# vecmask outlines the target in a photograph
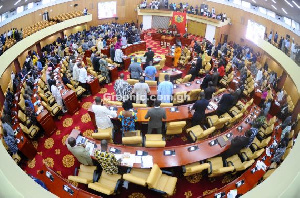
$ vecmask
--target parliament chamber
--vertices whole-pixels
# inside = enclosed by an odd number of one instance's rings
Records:
[[[266,32],[275,31],[280,35],[288,35],[300,44],[299,32],[294,32],[267,18],[221,0],[204,1],[207,7],[216,9],[216,16],[200,14],[203,1],[192,0],[187,2],[194,8],[182,8],[182,0],[160,1],[159,9],[155,9],[156,4],[148,0],[147,7],[143,8],[143,0],[115,0],[116,15],[105,18],[100,17],[99,6],[107,6],[104,1],[73,1],[63,0],[56,3],[46,4],[1,26],[0,30],[2,35],[13,28],[23,29],[23,36],[20,40],[8,35],[0,59],[0,103],[1,115],[0,130],[2,162],[0,166],[0,197],[7,197],[206,197],[298,197],[300,158],[297,154],[300,111],[299,93],[300,87],[299,66],[290,56],[292,49],[281,50],[266,38],[246,39],[247,21],[252,20],[264,25]],[[151,118],[149,111],[162,108],[166,115],[162,120],[161,134],[155,126],[154,133],[149,133]],[[70,147],[70,139],[74,139],[77,146],[83,147],[92,163],[84,164]],[[134,115],[134,129],[125,130],[122,114],[126,114],[128,102],[130,107],[129,113]],[[138,93],[134,91],[137,84],[147,84],[146,103],[137,103]],[[196,106],[204,97],[207,102],[201,120],[194,124]],[[111,125],[102,128],[95,106],[107,107],[105,118]],[[159,97],[163,95],[162,84],[167,81],[171,82],[172,91],[168,98],[158,102]],[[220,107],[228,96],[235,97],[239,89],[239,94],[232,105],[223,112]],[[174,17],[175,13],[184,13],[186,23],[182,30],[172,25],[172,17],[177,24],[184,19]],[[118,170],[111,174],[103,160],[108,154]],[[248,143],[231,154],[238,138],[247,138]],[[135,63],[143,70],[138,74],[142,79],[134,77],[131,67]],[[81,75],[75,79],[75,64],[80,75],[82,69],[86,71],[85,83],[80,82]],[[217,72],[214,90],[207,99],[207,89],[211,88]],[[152,80],[146,68],[151,66],[156,69]],[[49,19],[42,20],[41,13],[51,10]],[[149,64],[147,54],[150,50],[155,52]],[[95,67],[95,58],[99,58],[100,70]],[[177,4],[177,11],[172,10],[172,3]],[[199,15],[192,10],[199,6]],[[9,140],[8,127],[13,133]],[[127,94],[130,99],[119,99]],[[102,151],[105,145],[107,141],[107,151]],[[197,68],[200,60],[202,68]],[[101,97],[101,105],[96,101]],[[179,58],[176,52],[180,47]],[[116,85],[122,80],[121,87]],[[213,25],[214,32],[209,31]],[[98,155],[98,151],[106,155]]]

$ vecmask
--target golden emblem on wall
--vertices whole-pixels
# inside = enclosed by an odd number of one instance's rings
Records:
[[[53,147],[54,143],[54,142],[53,138],[48,138],[45,140],[44,147],[47,149],[51,149]]]
[[[73,119],[71,118],[66,118],[63,122],[63,126],[66,127],[70,127],[73,123]]]
[[[84,114],[81,118],[81,121],[82,123],[86,123],[91,121],[91,118],[89,114],[88,113]]]
[[[66,155],[65,155],[62,160],[63,164],[64,167],[69,168],[73,166],[75,161],[74,157],[72,156],[74,155],[68,155],[70,154]]]
[[[54,164],[54,160],[52,158],[48,157],[49,158],[43,159],[43,163],[47,166],[51,168],[53,168]]]
[[[176,22],[178,23],[182,23],[184,21],[184,17],[180,15],[175,15],[175,17],[174,17]]]

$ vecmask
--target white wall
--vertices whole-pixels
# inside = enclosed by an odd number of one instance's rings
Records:
[[[151,29],[152,25],[152,15],[144,15],[143,18],[143,28],[144,30]]]

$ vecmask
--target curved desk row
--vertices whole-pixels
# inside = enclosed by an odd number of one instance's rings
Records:
[[[146,152],[153,157],[153,163],[159,164],[157,165],[162,168],[169,167],[181,166],[213,157],[227,150],[231,142],[231,138],[237,136],[242,135],[251,127],[249,122],[256,118],[259,114],[260,110],[255,106],[251,106],[248,115],[244,117],[241,121],[230,129],[223,133],[217,136],[200,141],[195,143],[177,146],[173,146],[161,148],[152,148],[138,147],[119,145],[113,144],[109,144],[109,150],[112,148],[118,149],[122,154],[126,152],[133,154],[135,154],[137,150]],[[218,141],[222,141],[219,138],[224,138],[222,139],[226,142],[226,146],[222,147],[218,144],[211,146],[210,143],[216,139],[219,139]],[[100,142],[91,138],[89,141],[97,145],[97,149],[101,149]],[[175,152],[175,155],[169,156],[165,156],[164,153],[166,150]],[[199,149],[189,152],[188,148],[195,145]],[[135,163],[133,167],[141,167],[141,164]],[[230,139],[225,136],[231,133],[232,135]],[[72,130],[72,137],[76,138],[79,133],[75,136]],[[237,129],[240,126],[242,126],[242,130]],[[187,112],[187,106],[186,109]]]

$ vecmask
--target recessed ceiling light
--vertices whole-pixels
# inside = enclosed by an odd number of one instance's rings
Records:
[[[300,10],[300,6],[294,1],[291,1],[297,6]]]
[[[276,11],[277,9],[274,5],[271,5]]]
[[[13,5],[17,5],[20,1],[21,3],[21,0],[19,0]]]
[[[282,10],[285,14],[288,14],[284,9],[283,7]]]
[[[276,3],[276,1],[274,0],[271,1],[274,3]]]
[[[289,2],[286,0],[285,1],[289,6],[293,7],[293,5]]]
[[[254,0],[251,1],[255,3],[257,2]]]

